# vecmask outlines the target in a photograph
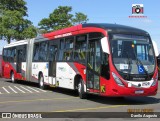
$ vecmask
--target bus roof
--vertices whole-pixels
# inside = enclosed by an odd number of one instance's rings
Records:
[[[94,27],[101,28],[107,30],[108,30],[109,33],[118,33],[116,32],[121,33],[129,33],[127,32],[131,33],[135,33],[138,34],[136,33],[143,34],[149,34],[147,32],[141,29],[136,28],[128,26],[116,24],[101,23],[88,23],[86,24],[82,24],[82,26],[83,28],[88,27]]]
[[[28,43],[29,39],[25,40],[22,40],[14,42],[11,43],[6,45],[5,47],[4,45],[4,48],[13,47],[19,45],[29,44]]]
[[[105,30],[109,33],[121,33],[126,34],[124,33],[143,35],[148,35],[148,33],[146,31],[136,28],[128,26],[116,24],[100,23],[87,23],[85,24],[81,24],[74,26],[70,27],[55,31],[41,35],[37,37],[36,36],[36,41],[38,41],[42,39],[43,40],[55,37],[55,38],[58,37],[56,38],[61,38],[61,36],[59,35],[70,36],[70,33],[73,32],[78,31],[89,28],[101,28]],[[23,45],[28,43],[29,39],[25,39],[27,40],[22,40],[14,42],[11,43],[5,46],[4,47],[4,48],[13,47],[19,45]]]
[[[108,31],[108,33],[129,33],[141,35],[148,35],[148,33],[146,31],[136,28],[128,26],[116,24],[100,23],[85,23],[87,24],[82,24],[74,26],[59,30],[44,34],[43,35],[38,37],[39,38],[44,37],[48,38],[52,38],[53,36],[60,35],[66,33],[77,31],[91,27],[97,28],[101,28]]]

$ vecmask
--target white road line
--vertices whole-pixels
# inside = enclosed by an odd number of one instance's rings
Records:
[[[39,90],[43,92],[47,92],[47,91],[37,88]]]
[[[15,93],[17,93],[14,89],[9,86],[10,89]]]
[[[10,93],[5,87],[1,87],[8,93]]]
[[[14,85],[15,88],[23,93],[26,93],[24,91],[15,86]]]
[[[27,91],[31,93],[33,93],[33,92],[29,90],[22,86],[19,86],[22,88]]]
[[[0,94],[2,94],[1,91]]]
[[[35,90],[35,89],[28,86],[26,87],[36,92],[40,92],[37,90]]]

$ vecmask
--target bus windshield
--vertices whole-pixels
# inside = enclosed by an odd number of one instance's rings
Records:
[[[144,36],[130,35],[114,34],[110,42],[111,42],[111,49],[113,62],[117,70],[122,73],[133,74],[149,74],[154,72],[155,66],[155,58],[152,44],[150,39],[149,38],[149,37]]]

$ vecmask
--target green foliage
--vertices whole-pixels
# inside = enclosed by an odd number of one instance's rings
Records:
[[[42,33],[51,32],[49,31],[57,30],[72,26],[73,25],[86,22],[88,21],[87,16],[82,13],[76,13],[75,18],[74,17],[73,19],[74,15],[70,13],[72,11],[72,7],[68,6],[60,6],[54,10],[49,16],[48,18],[44,18],[40,21],[38,25],[40,26],[39,30],[40,29]]]
[[[43,30],[43,32],[47,32],[49,31],[56,30],[64,28],[71,26],[72,26],[71,20],[73,16],[73,15],[68,12],[71,12],[72,10],[72,8],[67,6],[60,6],[52,12],[49,16],[49,18],[45,18],[40,21],[38,25],[39,25],[41,30]]]
[[[8,43],[10,43],[10,41],[14,39],[19,40],[30,38],[31,38],[35,37],[37,32],[36,33],[36,29],[32,24],[32,22],[26,19],[27,15],[27,11],[26,2],[22,0],[0,0],[0,32],[1,30],[0,35],[1,39],[7,40]]]
[[[72,21],[75,26],[75,24],[79,24],[86,23],[89,19],[86,17],[88,16],[80,12],[76,13],[75,14],[75,19],[74,17]]]
[[[15,11],[19,11],[24,15],[22,16],[27,16],[26,10],[27,12],[27,7],[25,6],[26,4],[26,2],[22,0],[0,0],[0,10],[4,11],[4,12],[8,10],[12,11],[17,10]]]

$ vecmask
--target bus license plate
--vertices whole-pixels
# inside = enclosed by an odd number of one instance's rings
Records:
[[[144,90],[137,90],[136,89],[135,94],[143,94],[144,92]]]

